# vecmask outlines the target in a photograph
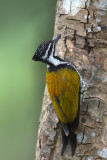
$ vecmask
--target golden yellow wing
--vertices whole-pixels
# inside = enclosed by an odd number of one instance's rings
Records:
[[[58,117],[62,123],[66,124],[67,123],[72,123],[73,121],[76,117],[78,112],[79,102],[79,98],[80,84],[80,80],[78,75],[76,71],[71,69],[72,68],[61,68],[57,70],[49,72],[49,70],[47,70],[46,77],[46,81],[50,97],[53,104],[55,110],[58,116]]]

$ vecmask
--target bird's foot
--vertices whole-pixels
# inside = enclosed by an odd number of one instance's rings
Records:
[[[103,80],[103,78],[98,77],[97,74],[101,68],[101,65],[98,65],[97,69],[96,67],[95,70],[91,78],[88,80],[87,84],[89,85],[92,81],[94,78],[98,78],[99,80]]]

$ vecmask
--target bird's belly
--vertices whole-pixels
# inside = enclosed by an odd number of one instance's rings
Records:
[[[51,72],[47,71],[46,76],[46,81],[50,97],[53,104],[55,110],[59,118],[62,123],[71,123],[76,117],[78,110],[79,102],[79,98],[80,82],[79,77],[76,71],[70,70],[72,69],[64,68],[66,69],[61,69],[56,72]],[[66,120],[64,119],[62,115],[61,110],[59,110],[59,107],[60,106],[66,118]],[[56,103],[55,98],[56,96],[58,103]],[[58,105],[59,103],[59,106]]]

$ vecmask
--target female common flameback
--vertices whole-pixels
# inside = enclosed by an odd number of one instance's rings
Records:
[[[75,132],[76,128],[78,127],[79,119],[80,98],[80,92],[82,92],[87,84],[88,83],[84,82],[78,71],[77,71],[75,67],[68,62],[58,57],[55,52],[55,47],[61,35],[58,35],[54,40],[46,42],[43,42],[37,49],[32,59],[36,61],[41,61],[47,64],[46,81],[48,89],[49,94],[56,113],[61,123],[62,127],[62,141],[63,145],[61,153],[63,154],[64,149],[65,150],[68,140],[70,140],[72,155],[74,155],[76,147],[77,147],[77,138]]]
[[[48,89],[49,94],[56,113],[62,125],[62,144],[63,142],[62,152],[62,154],[65,149],[69,138],[71,145],[72,155],[74,155],[77,144],[77,141],[75,131],[78,125],[79,115],[80,95],[80,86],[81,84],[80,79],[81,79],[79,74],[73,65],[59,58],[55,53],[55,46],[60,37],[60,35],[58,35],[54,40],[42,43],[37,49],[32,59],[36,61],[41,61],[46,63],[47,64],[46,81]]]

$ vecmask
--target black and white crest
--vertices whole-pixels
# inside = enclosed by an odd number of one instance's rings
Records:
[[[52,41],[48,41],[46,42],[42,42],[44,43],[40,44],[35,53],[32,59],[36,61],[43,60],[47,59],[51,53],[51,51],[53,47],[53,42]]]
[[[50,66],[59,66],[57,65],[68,63],[58,57],[57,55],[56,57],[55,51],[55,47],[57,43],[61,36],[62,35],[58,35],[55,39],[50,41],[44,42],[41,44],[40,44],[35,53],[32,59],[36,61],[41,61],[48,64]]]

